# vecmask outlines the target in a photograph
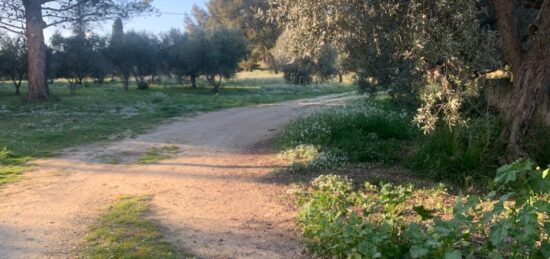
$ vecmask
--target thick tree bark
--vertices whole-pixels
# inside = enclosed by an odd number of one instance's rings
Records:
[[[27,99],[32,101],[48,99],[49,95],[46,72],[46,50],[43,30],[45,26],[42,14],[42,0],[24,0],[26,27],[26,31],[28,51],[28,92]]]
[[[550,90],[550,0],[545,0],[541,6],[538,16],[529,28],[531,43],[529,50],[522,50],[520,41],[521,37],[518,32],[516,11],[520,2],[512,0],[492,0],[493,6],[496,12],[503,51],[508,64],[512,67],[514,78],[514,88],[510,97],[506,117],[509,125],[503,135],[509,140],[506,152],[506,160],[511,161],[529,157],[523,146],[522,142],[530,127],[535,113],[544,97]]]

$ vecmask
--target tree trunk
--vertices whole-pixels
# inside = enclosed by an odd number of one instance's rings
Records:
[[[123,76],[123,82],[124,80],[123,89],[126,91],[130,90],[129,89],[129,76],[125,76],[127,75]]]
[[[506,156],[508,161],[513,161],[522,158],[529,158],[528,154],[524,149],[521,141],[527,133],[531,124],[534,115],[544,97],[548,93],[550,86],[550,44],[545,44],[545,46],[531,50],[524,60],[521,66],[514,75],[514,87],[510,97],[508,111],[506,115],[509,125],[505,133],[508,137],[508,144]]]
[[[339,82],[340,83],[344,82],[343,81],[343,74],[340,73],[338,74]]]
[[[503,135],[508,141],[506,152],[506,161],[511,162],[521,158],[530,158],[522,142],[530,127],[535,113],[544,97],[550,90],[550,0],[545,0],[541,6],[537,17],[529,27],[530,48],[526,50],[522,49],[518,27],[517,9],[520,8],[517,1],[503,0],[492,0],[492,5],[496,12],[503,52],[507,62],[512,68],[514,79],[514,88],[508,101],[508,107],[506,114],[508,126]]]
[[[43,30],[45,25],[42,14],[42,0],[24,0],[26,27],[26,31],[28,51],[28,92],[27,99],[32,101],[48,99],[49,95],[46,72],[46,50]]]
[[[196,81],[197,77],[193,75],[189,78],[191,79],[192,88],[194,89],[198,88],[197,87]]]

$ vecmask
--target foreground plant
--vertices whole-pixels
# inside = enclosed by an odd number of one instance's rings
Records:
[[[449,198],[442,192],[431,193],[421,190],[387,184],[376,186],[366,183],[362,191],[353,191],[351,181],[339,176],[321,176],[312,183],[314,189],[303,197],[299,220],[303,226],[305,238],[312,252],[320,256],[330,256],[338,258],[518,258],[550,258],[550,223],[549,219],[550,207],[547,196],[550,192],[550,169],[543,170],[533,168],[533,163],[520,161],[500,168],[494,181],[493,191],[484,197],[474,196],[457,196],[451,210],[445,203]]]

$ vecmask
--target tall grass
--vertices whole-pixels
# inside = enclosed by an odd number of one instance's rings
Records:
[[[486,117],[481,119],[472,120],[465,126],[456,127],[452,129],[443,126],[437,128],[433,133],[419,137],[417,150],[409,161],[409,166],[421,176],[440,181],[446,181],[462,185],[468,185],[476,183],[481,183],[492,178],[499,165],[499,159],[503,156],[505,148],[505,143],[501,140],[500,135],[503,125],[499,119]]]

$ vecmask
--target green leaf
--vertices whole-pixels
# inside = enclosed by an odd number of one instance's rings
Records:
[[[429,251],[429,250],[423,247],[416,245],[412,245],[409,252],[412,259],[413,258],[420,258],[425,256],[428,255]]]
[[[545,179],[550,173],[550,168],[545,170],[542,172],[542,178]]]
[[[529,161],[523,161],[519,160],[510,165],[505,165],[498,169],[497,172],[497,176],[494,181],[498,184],[505,184],[516,181],[518,173],[525,172],[529,172],[533,170],[533,162]]]
[[[497,172],[497,177],[495,178],[495,182],[501,184],[507,184],[507,183],[516,181],[517,178],[516,178],[518,171],[513,169],[511,166],[507,165],[505,166],[500,168]]]
[[[462,255],[460,251],[456,250],[453,251],[445,253],[445,259],[462,259]]]
[[[501,225],[496,225],[491,228],[490,239],[491,243],[496,246],[498,247],[502,244],[503,244],[505,240],[508,235],[508,227],[503,224],[499,224]]]
[[[550,178],[546,178],[544,177],[542,172],[532,172],[529,174],[528,183],[529,186],[533,192],[542,194],[543,193],[550,193]]]

